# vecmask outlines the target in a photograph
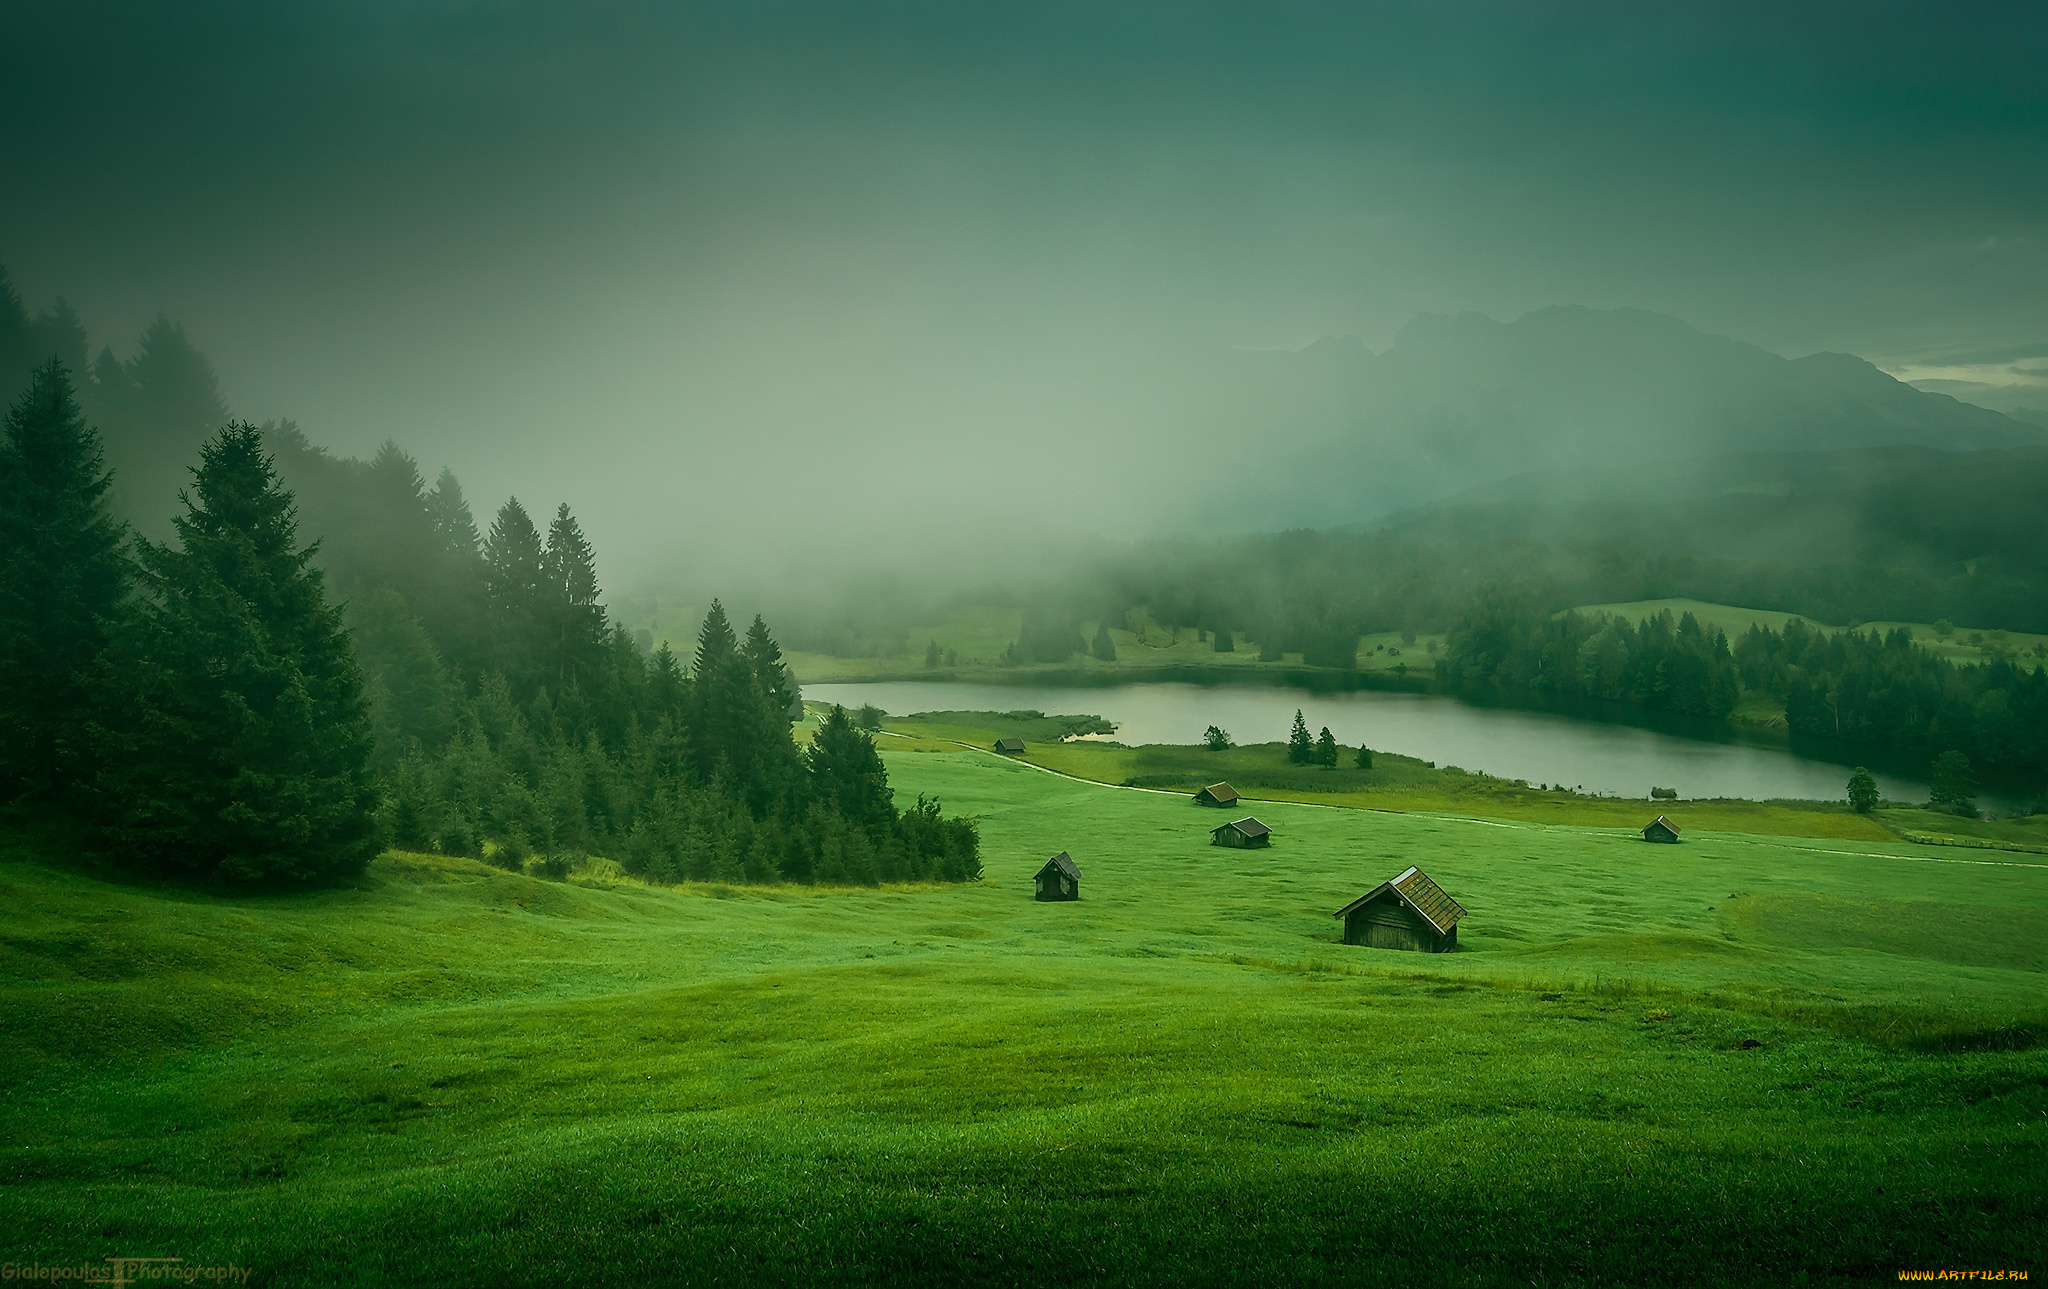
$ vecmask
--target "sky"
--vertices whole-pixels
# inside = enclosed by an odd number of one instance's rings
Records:
[[[215,364],[236,415],[295,418],[315,441],[356,454],[394,437],[433,471],[451,465],[481,503],[514,491],[538,510],[565,499],[583,516],[614,580],[657,580],[681,561],[741,557],[737,532],[779,532],[773,560],[843,558],[849,533],[885,530],[913,550],[980,514],[1109,531],[1190,477],[1165,423],[1118,376],[1214,349],[1290,348],[1349,334],[1380,350],[1419,312],[1476,310],[1504,320],[1555,303],[1656,310],[1789,356],[1835,349],[1998,409],[2048,405],[2048,13],[2040,3],[1302,4],[489,3],[481,0],[181,4],[14,0],[0,11],[0,258],[33,308],[64,298],[121,354],[160,311],[182,322]]]

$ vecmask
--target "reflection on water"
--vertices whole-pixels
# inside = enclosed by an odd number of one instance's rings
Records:
[[[1848,767],[1772,747],[1700,741],[1678,735],[1545,713],[1472,706],[1443,696],[1367,691],[1316,693],[1282,688],[1146,684],[1088,688],[934,682],[805,685],[805,699],[855,706],[871,703],[896,716],[936,710],[1037,710],[1052,714],[1095,714],[1117,723],[1119,742],[1195,744],[1209,724],[1221,725],[1240,743],[1285,741],[1298,706],[1312,731],[1327,725],[1341,744],[1357,744],[1503,777],[1645,799],[1652,787],[1675,788],[1683,797],[1842,799]],[[1926,782],[1879,773],[1880,789],[1889,800],[1925,801]]]

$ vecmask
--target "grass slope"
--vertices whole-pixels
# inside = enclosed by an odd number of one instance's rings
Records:
[[[1690,831],[1682,847],[1651,847],[1611,830],[1265,804],[1277,845],[1243,853],[1203,845],[1216,815],[1168,795],[1096,786],[928,739],[887,755],[900,795],[925,790],[981,817],[990,879],[974,887],[914,890],[658,889],[544,883],[456,860],[387,857],[359,889],[255,900],[102,883],[18,857],[0,867],[6,1044],[0,1048],[0,1242],[17,1264],[156,1254],[253,1268],[257,1284],[1059,1282],[1862,1283],[1906,1267],[2041,1267],[2048,1242],[2048,1070],[2040,929],[2048,922],[2048,870],[2012,856],[1921,849]],[[1341,947],[1331,909],[1409,863],[1421,863],[1470,909],[1456,955],[1406,955]],[[1033,903],[1030,873],[1064,847],[1086,875],[1080,903]]]
[[[1638,829],[1660,813],[1687,829],[1700,828],[1768,835],[1890,841],[1901,837],[1897,830],[1836,803],[1707,799],[1655,803],[1589,796],[1538,787],[1390,753],[1375,753],[1374,768],[1361,771],[1352,764],[1356,748],[1343,748],[1336,768],[1300,766],[1287,761],[1285,744],[1254,744],[1217,751],[1186,745],[1124,745],[1091,741],[1053,742],[1065,725],[1082,723],[1086,717],[1048,717],[1029,725],[988,712],[939,712],[885,720],[884,731],[900,740],[903,749],[940,750],[963,743],[987,749],[998,735],[1014,734],[1028,741],[1022,760],[1064,774],[1100,783],[1188,792],[1222,779],[1256,801],[1287,801],[1406,813],[1434,813],[1627,830]],[[1930,835],[1942,830],[1946,817],[1911,811],[1914,826]]]

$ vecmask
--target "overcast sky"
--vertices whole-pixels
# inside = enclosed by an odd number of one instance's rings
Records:
[[[1145,468],[1109,413],[1082,395],[1104,368],[1201,345],[1288,347],[1349,333],[1380,349],[1418,311],[1479,310],[1503,319],[1555,302],[1649,308],[1789,354],[1846,349],[1918,379],[2047,383],[2048,279],[2048,4],[1924,4],[985,4],[351,3],[12,3],[0,11],[0,258],[33,308],[63,296],[121,354],[159,309],[182,321],[216,364],[237,415],[295,417],[316,441],[358,453],[393,435],[433,469],[450,463],[483,502],[515,490],[539,508],[565,497],[583,513],[610,566],[642,573],[740,516],[830,515],[854,491],[870,504],[969,503],[974,486],[1035,488],[1051,511],[1105,501],[1087,480]],[[1054,469],[1043,458],[1077,443],[1101,455]]]

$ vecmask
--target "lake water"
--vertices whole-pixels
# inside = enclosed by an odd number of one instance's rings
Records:
[[[1674,788],[1684,797],[1842,799],[1850,767],[1797,754],[1780,745],[1709,741],[1555,714],[1473,706],[1445,696],[1369,691],[1318,693],[1277,687],[1170,684],[1070,687],[933,682],[882,682],[805,685],[804,698],[854,707],[869,703],[899,717],[925,711],[1034,709],[1050,714],[1093,714],[1116,723],[1119,743],[1199,744],[1208,725],[1221,725],[1239,744],[1286,740],[1296,708],[1302,709],[1312,732],[1327,725],[1337,740],[1507,778],[1620,796],[1647,798],[1652,786]],[[1926,782],[1879,772],[1880,789],[1888,800],[1926,801]],[[1982,803],[2000,814],[2012,805],[1986,793]]]

